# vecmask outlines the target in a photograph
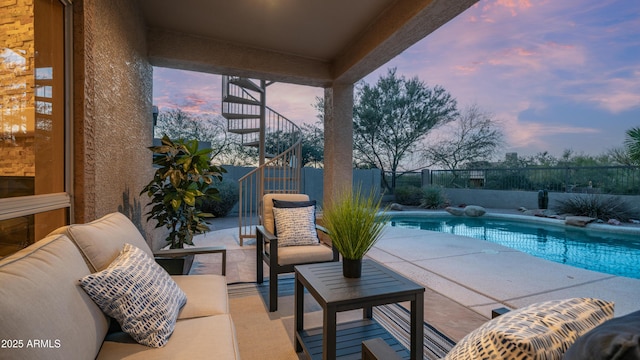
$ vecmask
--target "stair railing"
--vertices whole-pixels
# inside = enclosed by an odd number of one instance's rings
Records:
[[[299,164],[301,155],[301,142],[300,140],[284,152],[266,162],[239,179],[239,207],[238,205],[239,237],[240,244],[242,247],[244,239],[256,237],[255,230],[255,226],[260,224],[263,216],[262,209],[262,199],[265,193],[300,193],[301,168]]]
[[[265,126],[265,143],[260,145],[261,102],[250,91],[261,93],[266,90],[243,78],[223,76],[223,113],[228,120],[229,131],[241,134],[242,138],[242,144],[246,146],[264,146],[267,160],[246,175],[239,179],[239,239],[241,247],[245,238],[255,238],[255,226],[259,224],[262,217],[262,196],[267,193],[300,193],[302,159],[301,132],[299,127],[288,119],[270,108],[265,106],[264,122]]]

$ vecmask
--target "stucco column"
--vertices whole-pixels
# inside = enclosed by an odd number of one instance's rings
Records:
[[[332,199],[343,190],[351,190],[353,178],[352,165],[353,139],[353,84],[341,84],[325,89],[325,95],[324,134],[325,138],[324,149],[324,191],[323,200],[324,206],[330,204]]]

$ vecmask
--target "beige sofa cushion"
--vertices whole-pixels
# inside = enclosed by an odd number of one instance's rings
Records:
[[[96,360],[125,359],[129,360],[178,359],[187,359],[191,360],[206,359],[226,360],[231,359],[240,359],[235,330],[230,314],[220,315],[178,320],[174,332],[166,346],[162,348],[151,348],[135,343],[124,333],[119,333],[122,338],[110,337],[105,342]]]
[[[20,339],[24,341],[22,349],[1,349],[0,358],[5,359],[91,359],[96,357],[108,328],[108,319],[78,284],[78,280],[91,272],[76,247],[65,235],[52,235],[0,261],[0,339]],[[28,340],[48,340],[49,347],[27,347]]]
[[[220,275],[176,275],[171,277],[185,293],[187,297],[187,303],[182,309],[179,314],[178,319],[184,319],[223,314],[228,314],[229,312],[226,278]]]
[[[103,217],[86,224],[77,224],[61,227],[50,234],[64,234],[74,241],[87,261],[91,272],[102,271],[117,257],[123,248],[125,243],[131,244],[147,253],[150,257],[154,257],[152,251],[139,231],[133,223],[123,214],[118,212],[114,212]]]

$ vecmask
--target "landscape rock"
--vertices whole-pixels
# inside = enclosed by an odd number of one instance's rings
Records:
[[[446,207],[445,210],[446,211],[451,214],[455,216],[464,216],[465,213],[463,208],[454,207],[448,206],[450,207]]]
[[[526,210],[522,213],[525,215],[535,216],[540,217],[551,217],[555,218],[558,214],[553,210],[549,209],[532,209],[530,210]]]
[[[475,205],[469,205],[464,208],[464,214],[470,217],[478,217],[483,215],[487,212],[486,211],[483,207]]]
[[[543,209],[542,212],[543,215],[547,217],[554,217],[558,215],[556,211],[551,209]]]
[[[583,216],[567,216],[565,219],[565,224],[568,225],[576,226],[580,227],[584,227],[589,223],[593,222],[597,220],[598,219],[594,218]]]
[[[396,203],[392,203],[389,207],[390,210],[397,211],[403,211],[404,209],[404,207],[400,204]]]

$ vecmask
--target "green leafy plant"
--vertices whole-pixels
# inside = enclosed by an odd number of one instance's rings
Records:
[[[361,259],[381,237],[386,223],[389,219],[385,208],[381,210],[381,199],[376,200],[373,192],[365,196],[359,188],[354,192],[345,192],[331,202],[323,211],[322,220],[329,233],[333,244],[344,258],[354,260]]]
[[[444,207],[448,204],[448,200],[446,196],[443,191],[443,188],[439,186],[425,186],[422,190],[422,197],[420,201],[420,207],[428,209],[438,209]]]
[[[199,145],[197,140],[184,141],[184,139],[172,140],[165,134],[162,139],[162,145],[149,147],[154,154],[154,164],[158,167],[153,178],[143,189],[140,194],[147,194],[151,200],[147,206],[152,206],[148,214],[147,221],[153,219],[157,221],[156,228],[165,227],[170,230],[166,240],[171,248],[183,248],[185,244],[193,245],[192,239],[194,234],[210,230],[203,218],[213,216],[198,210],[198,203],[204,198],[217,198],[218,190],[211,185],[214,179],[222,180],[222,173],[226,172],[223,168],[211,165],[210,160],[211,149],[198,149]]]
[[[640,164],[640,127],[636,127],[630,129],[626,131],[626,138],[624,143],[629,155],[630,159],[636,164]]]
[[[564,200],[558,200],[554,210],[559,213],[570,214],[580,216],[586,216],[606,221],[613,219],[625,222],[639,214],[630,205],[617,196],[610,196],[591,194],[589,195],[577,195],[571,198]]]

